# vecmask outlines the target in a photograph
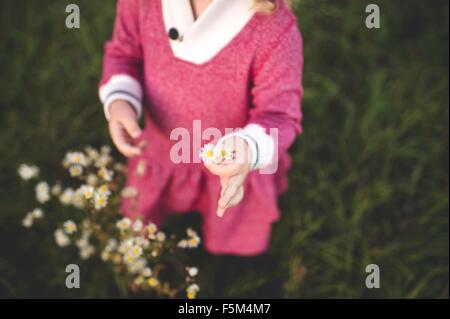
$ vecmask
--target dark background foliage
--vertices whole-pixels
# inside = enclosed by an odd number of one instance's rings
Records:
[[[295,165],[290,174],[290,189],[280,202],[284,217],[275,227],[270,250],[266,255],[255,258],[212,256],[202,251],[195,253],[192,261],[201,268],[202,297],[448,298],[449,208],[449,150],[448,47],[449,13],[447,0],[380,0],[382,27],[378,30],[369,30],[364,27],[366,1],[300,0],[294,7],[304,36],[305,56],[304,85],[304,133],[291,150]],[[110,36],[116,1],[77,1],[81,10],[81,30],[67,30],[64,23],[68,1],[3,0],[0,6],[0,297],[122,297],[107,267],[96,259],[82,264],[82,288],[74,291],[64,287],[65,265],[78,260],[75,251],[57,249],[51,236],[55,225],[66,212],[47,206],[47,222],[27,231],[19,224],[25,213],[35,206],[32,190],[18,180],[16,169],[22,161],[42,166],[44,179],[53,180],[61,177],[60,162],[65,151],[89,144],[98,145],[109,142],[106,125],[96,91],[100,73],[102,45]],[[381,289],[365,289],[365,266],[372,262],[381,266]],[[169,219],[166,228],[179,231],[190,224],[199,229],[199,216],[193,215]]]

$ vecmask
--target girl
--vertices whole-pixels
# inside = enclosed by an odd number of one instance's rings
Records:
[[[280,217],[276,197],[286,189],[286,175],[290,162],[287,150],[301,130],[300,102],[302,97],[301,78],[303,61],[302,54],[302,42],[295,17],[283,0],[119,0],[112,40],[105,45],[103,76],[99,90],[112,139],[119,151],[129,158],[127,185],[138,190],[138,197],[123,199],[124,215],[160,224],[168,213],[198,211],[203,215],[203,235],[206,250],[218,254],[255,255],[264,252],[268,247],[272,224]],[[194,124],[199,124],[207,130],[199,134],[203,144],[211,140],[221,146],[225,160],[200,162],[198,151],[199,133]],[[179,150],[179,136],[183,138],[182,155],[192,159],[188,162],[174,159],[174,149]],[[208,157],[218,150],[207,147],[203,155]],[[145,119],[145,129],[141,130],[138,121],[142,115]],[[269,166],[277,168],[267,175],[261,170]],[[223,136],[212,133],[214,128]],[[228,129],[239,129],[232,133]]]

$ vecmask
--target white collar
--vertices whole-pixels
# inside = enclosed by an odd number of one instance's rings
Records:
[[[211,3],[197,20],[194,19],[190,0],[162,0],[162,12],[166,31],[172,28],[176,28],[183,40],[170,40],[170,45],[175,56],[183,60],[197,64],[202,64],[213,58],[222,49],[240,32],[254,15],[254,11],[252,8],[253,0],[215,0]]]

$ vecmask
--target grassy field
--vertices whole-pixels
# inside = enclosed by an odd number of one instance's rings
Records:
[[[299,0],[295,8],[304,39],[305,53],[304,88],[304,133],[291,150],[294,161],[289,190],[280,202],[283,212],[283,219],[276,225],[269,253],[257,258],[216,257],[201,251],[192,256],[201,269],[202,297],[377,298],[449,298],[449,189],[448,2],[443,0],[380,0],[382,23],[380,30],[369,30],[364,27],[366,1]],[[81,30],[67,30],[64,26],[66,1],[0,1],[0,297],[121,297],[107,268],[98,260],[91,260],[83,266],[82,290],[70,291],[64,288],[64,267],[75,258],[74,251],[60,251],[53,243],[52,228],[63,212],[53,211],[47,215],[48,224],[27,232],[20,224],[24,215],[34,204],[33,194],[18,180],[16,170],[21,162],[33,162],[44,168],[44,177],[53,180],[60,176],[60,161],[66,150],[90,144],[99,145],[110,142],[96,90],[100,73],[103,42],[110,36],[114,15],[114,1],[77,1],[81,9]],[[381,289],[365,289],[365,266],[373,262],[381,267]],[[180,229],[191,224],[198,228],[200,223],[197,215],[168,220],[167,228]]]

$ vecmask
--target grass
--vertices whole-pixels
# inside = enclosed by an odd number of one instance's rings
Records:
[[[305,95],[302,107],[304,114],[304,133],[291,150],[294,163],[288,192],[280,201],[284,217],[275,227],[270,252],[257,258],[211,256],[201,250],[193,258],[201,268],[202,297],[377,298],[448,298],[449,198],[448,1],[438,0],[426,2],[418,0],[379,1],[383,26],[378,31],[364,28],[365,1],[300,0],[294,8],[304,37],[305,57],[304,83]],[[33,195],[17,180],[16,169],[20,162],[33,162],[45,168],[45,178],[51,180],[59,176],[60,159],[67,149],[110,142],[96,90],[100,74],[102,44],[110,36],[114,15],[114,0],[98,2],[79,0],[82,18],[80,30],[67,30],[64,26],[66,1],[28,1],[4,1],[0,3],[0,198],[0,295],[10,297],[112,297],[121,296],[105,266],[95,259],[82,266],[83,289],[69,292],[64,286],[64,266],[75,259],[74,252],[63,252],[55,248],[51,236],[52,226],[42,226],[27,232],[20,225],[21,217],[34,205]],[[381,289],[365,289],[365,266],[373,262],[381,267]],[[195,215],[169,219],[167,227],[177,229],[192,224],[198,227],[201,220]],[[59,220],[58,210],[46,217],[50,223]]]

